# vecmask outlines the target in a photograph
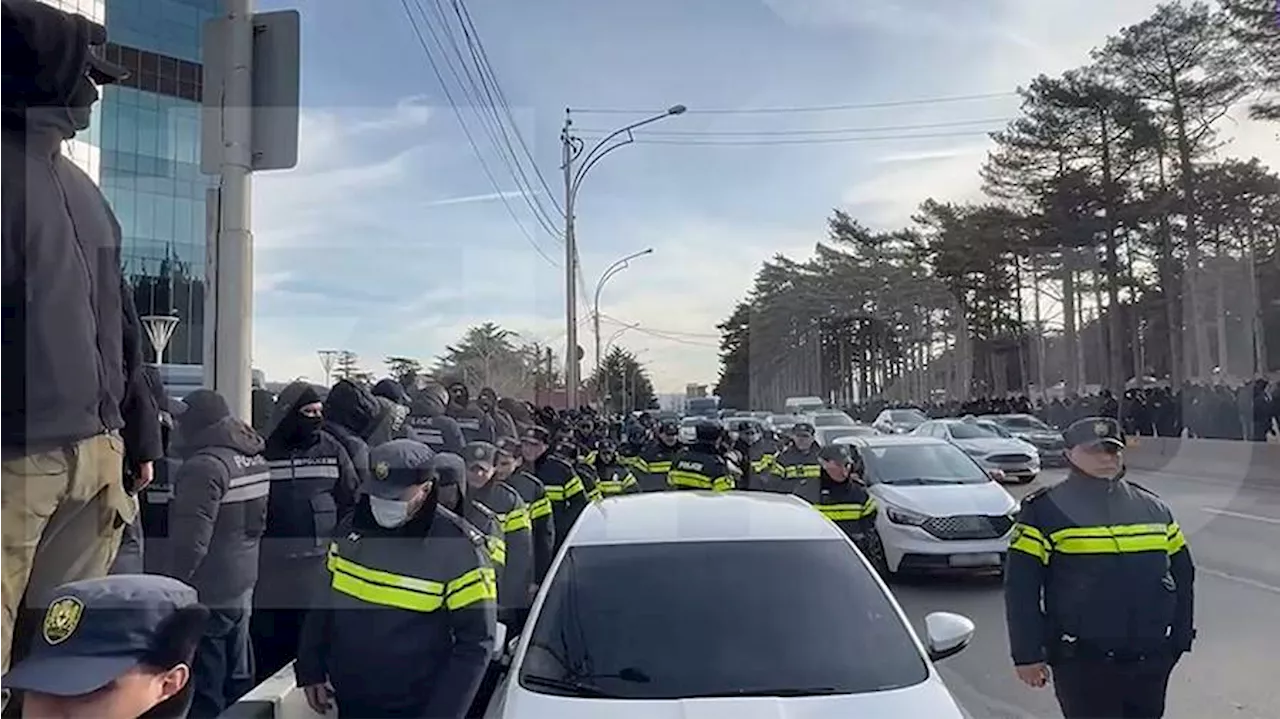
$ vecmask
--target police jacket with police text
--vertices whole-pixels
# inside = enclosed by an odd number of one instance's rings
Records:
[[[775,461],[775,476],[767,483],[766,490],[794,494],[814,503],[819,501],[821,465],[818,459],[819,446],[815,443],[806,450],[801,450],[793,445],[778,454]]]
[[[632,471],[616,458],[612,461],[606,462],[597,455],[592,463],[596,476],[596,483],[602,496],[635,493],[640,491],[638,483]]]
[[[555,531],[552,504],[541,481],[531,473],[522,469],[518,469],[505,481],[519,493],[527,508],[531,524],[531,540],[533,556],[532,582],[540,583],[548,570],[552,559],[555,545]]]
[[[470,491],[467,498],[470,502],[483,506],[491,512],[501,532],[500,536],[504,546],[504,559],[499,580],[499,606],[504,609],[517,609],[527,605],[528,588],[533,582],[533,563],[532,526],[528,508],[517,491],[505,481],[493,479],[482,487]]]
[[[1112,653],[1145,653],[1189,650],[1193,635],[1193,564],[1183,534],[1167,506],[1154,494],[1127,481],[1098,479],[1073,472],[1062,483],[1027,496],[1022,504],[1009,549],[1005,581],[1006,612],[1013,660],[1018,665],[1055,660],[1064,650],[1085,656]]]
[[[442,415],[431,416],[411,413],[407,420],[407,438],[428,445],[436,454],[445,453],[460,454],[466,441],[456,419]]]
[[[581,478],[570,463],[548,451],[533,463],[532,470],[536,477],[543,483],[547,496],[550,500],[553,514],[553,523],[556,534],[555,548],[558,548],[587,504],[586,492]]]
[[[669,446],[656,439],[647,444],[633,460],[633,466],[642,492],[659,491],[664,491],[668,489],[667,476],[671,469],[673,459],[684,448],[678,443]]]
[[[875,501],[866,490],[865,486],[850,477],[838,482],[831,478],[823,471],[820,478],[820,498],[816,506],[818,510],[851,537],[860,534],[873,527],[877,509]]]
[[[185,459],[177,473],[176,479],[143,497],[148,504],[168,504],[168,538],[149,538],[147,548],[160,551],[159,571],[194,586],[203,604],[215,606],[245,596],[254,586],[258,577],[259,545],[266,523],[270,474],[266,460],[260,456],[264,441],[250,428],[235,417],[227,417],[186,438],[182,450]]]
[[[735,488],[735,478],[730,472],[729,467],[714,445],[706,443],[697,443],[679,453],[672,462],[667,478],[669,488],[677,490],[702,490],[727,491]]]
[[[387,715],[433,717],[463,717],[474,695],[495,647],[497,590],[494,571],[482,553],[484,540],[463,518],[431,502],[404,526],[386,530],[373,521],[367,499],[362,501],[332,544],[320,586],[315,588],[315,602],[304,623],[294,672],[299,687],[330,682],[341,702]]]
[[[323,557],[338,522],[354,508],[360,484],[359,475],[344,447],[328,433],[316,432],[300,444],[292,445],[268,441],[264,454],[268,462],[271,474],[268,521],[262,553],[264,561]]]

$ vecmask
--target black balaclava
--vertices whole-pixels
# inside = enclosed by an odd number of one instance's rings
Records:
[[[466,467],[463,458],[453,453],[444,452],[436,455],[433,459],[433,465],[436,471],[436,481],[434,493],[439,500],[439,504],[459,515],[463,514],[467,492]]]
[[[269,432],[269,440],[271,444],[292,449],[308,447],[316,442],[323,423],[323,417],[306,417],[300,414],[300,410],[303,406],[322,401],[321,395],[311,384],[299,381],[288,386],[281,392],[274,417],[275,421]]]
[[[412,401],[402,384],[395,379],[385,378],[376,383],[372,388],[371,393],[377,397],[383,397],[396,403],[407,407],[411,405]]]
[[[478,397],[477,403],[482,410],[486,412],[491,412],[497,406],[498,398],[495,390],[489,387],[485,387],[480,390]]]

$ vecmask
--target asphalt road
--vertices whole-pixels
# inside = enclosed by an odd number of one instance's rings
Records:
[[[1221,481],[1133,472],[1128,478],[1158,493],[1172,508],[1187,537],[1198,567],[1196,590],[1197,644],[1181,661],[1172,678],[1167,716],[1171,719],[1217,717],[1237,719],[1273,719],[1280,716],[1280,685],[1275,674],[1280,658],[1280,487],[1243,486],[1240,481]],[[976,578],[918,578],[893,582],[893,589],[922,636],[924,615],[941,609],[969,616],[978,627],[973,644],[961,654],[943,661],[938,667],[955,695],[975,719],[1051,718],[1060,716],[1051,689],[1032,690],[1016,680],[1009,658],[999,580]],[[1061,480],[1063,470],[1048,470],[1029,487],[1008,486],[1018,497],[1035,487]]]

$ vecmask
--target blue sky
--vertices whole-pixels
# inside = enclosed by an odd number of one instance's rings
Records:
[[[537,225],[470,108],[462,112],[497,180],[498,191],[483,172],[397,0],[304,0],[303,13],[303,115],[299,166],[291,171],[259,174],[255,180],[255,364],[274,378],[321,377],[316,349],[354,349],[372,369],[388,354],[433,359],[469,325],[490,320],[563,351],[563,271],[537,255],[495,193],[505,192],[522,225],[552,259],[562,260],[563,248]],[[1155,3],[1144,0],[973,0],[969,2],[875,0],[649,0],[645,3],[578,0],[467,0],[472,17],[523,136],[553,191],[560,187],[558,135],[566,107],[654,110],[683,102],[692,112],[651,127],[655,132],[825,130],[1007,119],[1017,111],[1012,97],[831,112],[766,114],[700,114],[698,109],[833,105],[1010,92],[1032,76],[1080,65],[1107,34],[1146,15]],[[830,209],[840,206],[874,227],[905,224],[913,207],[928,196],[957,200],[976,197],[985,137],[957,135],[921,139],[822,144],[701,146],[638,143],[609,155],[584,182],[577,209],[580,252],[588,288],[614,259],[647,247],[656,250],[608,283],[601,304],[606,339],[627,323],[639,323],[616,342],[639,353],[661,391],[679,391],[687,381],[714,382],[718,368],[715,328],[747,290],[760,261],[779,252],[803,259],[821,239]],[[1280,163],[1272,134],[1241,124],[1233,151]],[[577,129],[607,130],[645,115],[574,113]],[[910,134],[974,132],[1000,126],[989,122]],[[587,322],[579,332],[590,365],[591,336]],[[262,10],[288,5],[260,0]],[[417,2],[434,13],[434,0]]]

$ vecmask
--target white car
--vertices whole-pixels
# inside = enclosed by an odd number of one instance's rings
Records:
[[[805,419],[816,428],[833,427],[851,427],[858,424],[843,411],[833,410],[828,410],[808,413]]]
[[[856,436],[874,436],[881,433],[871,426],[854,424],[849,426],[836,426],[816,427],[815,432],[815,439],[818,444],[824,446],[834,443],[838,438]]]
[[[1001,570],[1019,504],[982,466],[958,448],[942,440],[911,435],[884,435],[842,438],[835,441],[856,448],[864,461],[864,481],[879,507],[876,524],[884,549],[887,568],[890,573],[959,570]]]
[[[975,625],[963,616],[942,612],[926,616],[927,643],[922,644],[894,597],[845,534],[800,498],[780,494],[671,492],[608,499],[589,505],[571,531],[535,601],[526,628],[503,663],[507,668],[486,708],[489,719],[658,719],[770,717],[955,718],[965,717],[932,662],[960,652],[972,638]]]
[[[1036,446],[1024,440],[1014,437],[994,423],[973,419],[942,419],[926,421],[913,430],[912,434],[940,439],[951,443],[990,469],[998,470],[1008,477],[1014,477],[1023,484],[1032,482],[1041,470],[1040,452]]]
[[[886,434],[903,434],[908,433],[929,419],[921,410],[913,408],[896,408],[881,411],[872,424],[877,429]]]

